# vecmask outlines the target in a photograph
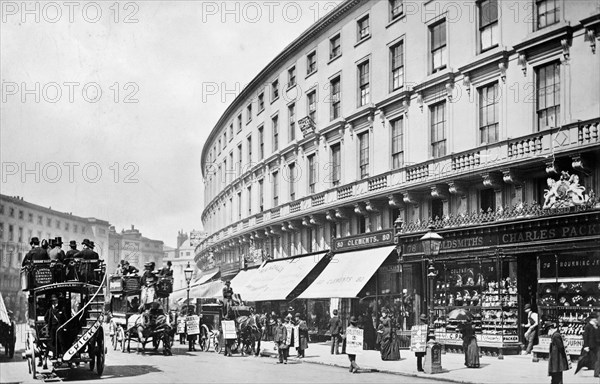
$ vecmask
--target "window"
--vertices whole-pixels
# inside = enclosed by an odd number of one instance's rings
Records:
[[[246,107],[247,117],[246,122],[247,124],[252,121],[252,104],[248,104],[247,109]]]
[[[390,9],[390,19],[393,20],[400,17],[403,13],[403,0],[391,0],[389,1]]]
[[[252,187],[250,186],[248,186],[247,191],[247,211],[249,216],[252,215]]]
[[[369,37],[370,33],[369,24],[369,15],[367,15],[357,21],[357,40],[359,41],[368,37]]]
[[[331,172],[332,180],[332,184],[335,186],[339,185],[340,181],[341,171],[341,149],[340,144],[336,144],[331,146],[331,164],[332,168]]]
[[[237,118],[237,131],[238,133],[241,132],[242,128],[242,114],[240,113]]]
[[[308,114],[311,119],[314,123],[316,120],[316,107],[317,109],[316,100],[316,90],[312,90],[307,96],[308,105],[308,109],[309,113]]]
[[[398,169],[404,166],[404,154],[403,150],[404,146],[404,139],[403,118],[399,118],[391,122],[392,146],[392,169]]]
[[[480,43],[481,51],[484,51],[498,45],[498,7],[497,0],[484,0],[479,3],[479,21]]]
[[[237,171],[241,174],[240,175],[243,173],[242,170],[242,161],[243,155],[242,148],[242,144],[239,144],[237,150],[238,148],[238,167]]]
[[[250,134],[247,139],[247,160],[249,164],[252,162],[252,137]]]
[[[274,80],[271,84],[271,92],[272,90],[271,100],[272,102],[279,98],[279,87],[278,80]]]
[[[28,213],[28,222],[33,223],[33,213]]]
[[[538,131],[549,128],[555,127],[559,120],[560,108],[560,67],[558,62],[554,62],[536,69],[536,105],[538,124]]]
[[[317,61],[316,55],[316,51],[313,51],[307,55],[307,75],[314,73],[317,69],[317,64],[316,59]]]
[[[19,210],[19,213],[18,218],[21,220],[25,219],[24,218],[24,212],[23,210]]]
[[[233,132],[233,123],[231,123],[229,127],[229,138],[230,142],[232,140],[234,135]]]
[[[8,229],[8,241],[14,241],[14,226],[11,224],[9,224]]]
[[[0,214],[4,214],[4,204],[0,204]]]
[[[293,86],[296,85],[296,69],[294,65],[293,67],[289,68],[288,71],[288,88]]]
[[[359,95],[359,101],[358,106],[364,106],[370,102],[370,90],[369,67],[369,62],[368,60],[358,65]]]
[[[242,214],[242,194],[240,190],[237,194],[238,210],[238,220],[241,220]]]
[[[217,147],[219,155],[221,151],[222,142],[220,138],[218,140],[218,145]]]
[[[341,41],[340,34],[337,34],[337,35],[331,38],[330,41],[330,59],[333,59],[341,55]]]
[[[485,189],[480,191],[480,209],[484,211],[485,212],[492,211],[492,212],[496,210],[495,203],[495,193],[493,189]]]
[[[445,103],[440,103],[430,107],[431,121],[431,134],[432,156],[433,158],[437,158],[446,155],[446,136]]]
[[[233,174],[236,175],[237,171],[235,170],[234,157],[233,152],[232,150],[229,154],[229,164],[232,168],[233,172],[234,170]],[[229,177],[228,178],[227,182],[228,180],[229,182]],[[227,174],[229,175],[229,173]]]
[[[537,20],[537,29],[541,29],[559,22],[559,0],[536,0]]]
[[[431,218],[435,220],[444,219],[443,204],[442,200],[438,199],[432,199],[431,202]]]
[[[392,83],[391,89],[396,90],[403,87],[404,81],[404,58],[403,51],[404,47],[403,42],[399,42],[390,48],[391,64],[391,77]]]
[[[366,219],[364,216],[360,215],[358,215],[357,220],[357,233],[362,234],[362,233],[366,233]]]
[[[363,133],[358,136],[359,140],[359,157],[360,175],[361,179],[369,176],[369,131]]]
[[[261,92],[258,96],[258,113],[259,113],[264,110],[264,92]]]
[[[39,225],[43,225],[43,217],[40,215],[38,215],[38,217],[37,224]]]
[[[264,179],[260,179],[258,182],[259,190],[259,212],[263,212],[264,210]]]
[[[225,148],[227,144],[227,130],[225,129],[223,133],[223,148]]]
[[[292,163],[288,165],[289,171],[289,189],[290,201],[294,201],[296,196],[295,193],[295,188],[296,176],[295,172],[296,166],[295,168],[295,163]]]
[[[295,103],[293,103],[288,106],[288,120],[289,136],[289,140],[290,142],[294,140],[295,140],[296,131],[295,126]]]
[[[447,64],[446,33],[446,24],[445,20],[431,26],[430,29],[431,52],[432,64],[432,72],[436,72],[445,68]]]
[[[277,151],[278,149],[279,137],[278,119],[278,115],[276,115],[271,118],[272,122],[273,144],[273,152]]]
[[[47,218],[46,222],[46,226],[49,227],[53,226],[52,225],[52,220],[51,218]]]
[[[309,193],[315,193],[316,187],[317,171],[315,159],[315,154],[308,156],[308,160],[309,182]]]
[[[498,122],[499,112],[499,106],[498,83],[495,83],[479,89],[479,102],[480,110],[479,116],[480,138],[480,143],[485,143],[489,144],[497,142],[499,138],[499,126]]]
[[[278,176],[278,172],[274,172],[272,173],[273,201],[273,207],[279,206],[278,205],[279,184]]]
[[[340,95],[340,77],[336,77],[335,79],[331,80],[330,85],[331,93],[330,97],[331,99],[331,103],[330,120],[334,120],[340,117],[341,98]]]
[[[262,127],[258,128],[258,136],[259,154],[259,160],[262,160],[264,157],[264,128],[261,126]]]

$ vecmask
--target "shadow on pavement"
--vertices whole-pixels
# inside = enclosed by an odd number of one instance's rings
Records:
[[[154,366],[148,365],[117,365],[113,366],[106,366],[101,379],[117,378],[121,378],[141,376],[150,373],[163,372]],[[73,369],[69,374],[68,379],[69,381],[76,380],[93,380],[98,379],[97,373],[89,371],[86,367],[78,369]]]

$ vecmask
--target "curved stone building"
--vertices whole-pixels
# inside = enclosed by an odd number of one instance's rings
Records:
[[[213,129],[201,153],[206,201],[201,220],[209,236],[197,247],[196,262],[201,270],[206,263],[217,263],[225,280],[235,276],[232,286],[265,311],[285,312],[290,304],[307,316],[313,333],[323,333],[322,324],[332,307],[339,307],[344,319],[352,313],[376,322],[382,306],[389,307],[398,327],[407,331],[421,313],[430,313],[437,339],[449,347],[457,345],[453,309],[466,306],[475,318],[480,345],[497,353],[515,352],[522,340],[523,305],[531,303],[538,312],[567,317],[563,304],[575,305],[575,292],[590,304],[569,318],[575,321],[597,306],[600,234],[598,202],[593,192],[599,189],[600,54],[597,50],[600,20],[598,2],[552,0],[492,1],[345,1],[319,20],[275,57],[232,102]],[[420,239],[431,224],[443,238],[440,254],[434,257],[424,254]],[[579,342],[574,334],[572,354]]]

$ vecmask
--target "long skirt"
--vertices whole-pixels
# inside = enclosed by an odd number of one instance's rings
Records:
[[[479,349],[476,338],[472,337],[468,342],[466,346],[465,353],[465,363],[467,367],[472,368],[479,368],[480,366],[479,353]]]
[[[399,341],[395,338],[389,336],[382,338],[380,346],[381,359],[387,361],[395,361],[400,360]]]

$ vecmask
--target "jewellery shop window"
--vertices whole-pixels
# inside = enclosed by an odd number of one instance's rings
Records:
[[[475,261],[471,260],[436,263],[435,266],[438,272],[433,288],[434,324],[437,340],[443,344],[462,344],[461,336],[459,332],[460,324],[471,320],[481,346],[493,347],[511,343],[518,343],[518,320],[517,265],[516,261],[497,258]]]
[[[538,260],[538,309],[541,320],[557,320],[560,324],[560,332],[565,337],[567,354],[579,355],[583,344],[583,329],[591,314],[600,310],[600,251],[571,254],[539,255]],[[547,352],[550,340],[549,336],[540,333],[540,342],[537,347],[543,352]]]

